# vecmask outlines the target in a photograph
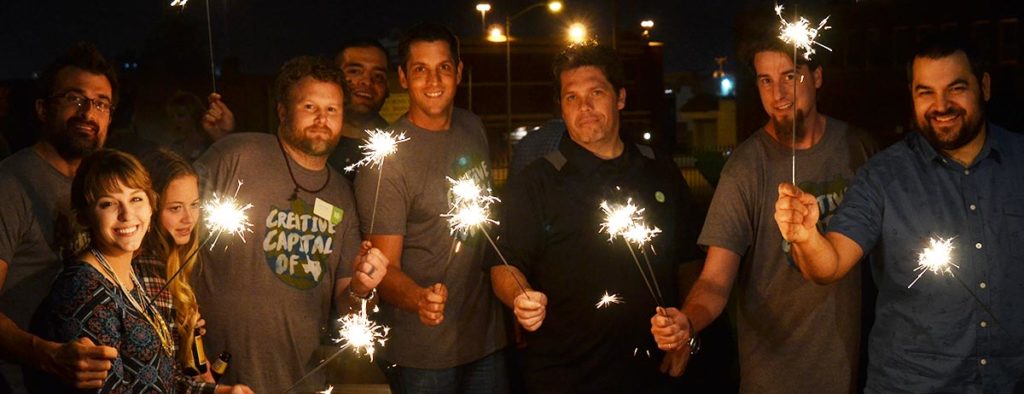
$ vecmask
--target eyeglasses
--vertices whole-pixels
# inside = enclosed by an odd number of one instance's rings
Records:
[[[49,98],[59,100],[66,104],[75,106],[78,110],[89,111],[90,106],[95,108],[100,113],[108,114],[116,107],[105,98],[92,99],[75,92],[68,92],[61,95],[54,95]]]

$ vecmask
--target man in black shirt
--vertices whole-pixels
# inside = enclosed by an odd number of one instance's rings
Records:
[[[526,331],[524,381],[529,392],[656,392],[670,390],[673,381],[658,370],[680,373],[686,357],[659,351],[650,332],[650,321],[660,303],[680,304],[676,276],[678,264],[696,251],[695,232],[683,227],[691,207],[688,187],[670,157],[655,154],[649,147],[624,144],[619,136],[619,111],[625,107],[626,94],[621,61],[608,47],[594,45],[569,48],[555,59],[552,69],[568,134],[561,142],[558,150],[530,164],[509,183],[499,244],[511,267],[493,261],[490,270],[495,294],[510,308]],[[643,209],[646,225],[659,228],[662,232],[642,247],[628,246],[620,237],[611,242],[600,230],[604,215],[600,207],[602,201],[622,204],[628,200]],[[601,307],[594,306],[605,293],[618,295],[622,302]],[[661,292],[663,301],[659,302],[652,296]],[[653,282],[649,287],[643,275]]]

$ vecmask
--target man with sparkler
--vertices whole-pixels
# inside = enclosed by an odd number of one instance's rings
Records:
[[[357,177],[355,185],[363,232],[388,258],[392,265],[380,285],[382,318],[391,328],[391,337],[381,356],[393,392],[506,392],[508,388],[502,349],[506,344],[500,307],[491,295],[491,286],[481,264],[487,243],[478,232],[450,233],[448,222],[441,215],[449,211],[449,179],[471,178],[481,185],[490,184],[488,146],[484,128],[479,118],[471,113],[454,107],[454,99],[462,74],[458,38],[445,27],[426,23],[412,27],[404,33],[399,45],[399,77],[410,98],[410,109],[390,129],[410,138],[379,166],[365,166]]]
[[[908,63],[908,75],[917,131],[873,157],[857,176],[824,234],[812,224],[818,219],[817,200],[792,184],[780,184],[775,219],[783,236],[792,243],[792,254],[807,279],[823,284],[839,281],[851,274],[862,256],[871,253],[871,268],[879,290],[876,306],[876,319],[869,338],[866,392],[1019,392],[1024,369],[1024,309],[1018,305],[1024,297],[1024,250],[1020,247],[1024,226],[1024,138],[986,121],[985,106],[990,96],[991,79],[973,46],[963,37],[943,33],[923,42]],[[944,275],[921,278],[909,289],[924,268]]]
[[[669,155],[655,155],[650,147],[622,143],[620,136],[620,112],[626,105],[625,77],[621,61],[611,48],[594,44],[570,47],[556,57],[552,66],[556,97],[568,132],[557,150],[530,164],[509,183],[498,245],[511,266],[494,261],[490,270],[496,296],[511,309],[526,332],[524,380],[528,392],[659,392],[671,389],[675,381],[658,369],[678,377],[686,349],[677,349],[668,354],[658,350],[650,332],[649,320],[659,306],[678,305],[680,300],[677,283],[678,263],[694,257],[696,233],[684,227],[691,204],[688,188]],[[652,267],[649,272],[636,269],[630,247],[620,242],[610,243],[606,234],[600,233],[603,200],[627,200],[645,209],[646,224],[662,230],[656,239],[640,247]],[[652,280],[665,299],[656,301],[645,282]]]
[[[708,249],[706,262],[681,311],[669,309],[676,326],[655,322],[663,348],[685,347],[685,341],[707,327],[722,313],[733,287],[737,286],[736,321],[741,392],[776,393],[807,392],[849,393],[856,390],[860,347],[861,283],[858,271],[838,283],[823,287],[808,283],[787,255],[789,246],[777,232],[772,216],[777,183],[790,180],[792,154],[796,159],[796,178],[814,197],[821,220],[814,225],[823,225],[834,212],[848,184],[873,149],[863,134],[841,121],[818,112],[815,95],[824,82],[822,66],[801,56],[794,65],[791,49],[775,37],[767,36],[745,42],[742,51],[754,72],[763,107],[769,118],[766,124],[736,148],[724,167],[698,242]],[[792,136],[794,105],[796,109],[796,136]],[[805,374],[812,367],[821,373]]]
[[[349,183],[327,164],[328,156],[340,137],[345,93],[342,72],[327,59],[301,56],[284,64],[275,82],[276,108],[280,123],[277,134],[247,133],[232,134],[213,144],[196,163],[197,170],[205,176],[206,191],[222,195],[236,193],[236,198],[252,205],[254,240],[221,237],[214,248],[203,248],[201,260],[207,262],[193,273],[194,288],[209,328],[217,327],[206,335],[206,346],[211,349],[226,349],[233,354],[231,369],[221,378],[224,383],[246,382],[255,392],[281,393],[321,361],[317,349],[325,332],[331,325],[332,305],[343,313],[369,296],[387,270],[387,261],[378,250],[361,245],[355,203]]]
[[[116,71],[91,44],[80,43],[73,46],[47,67],[40,79],[40,95],[35,107],[42,131],[42,139],[32,146],[16,153],[0,163],[0,236],[0,359],[0,392],[23,393],[22,372],[16,363],[47,372],[80,389],[100,389],[117,354],[116,348],[96,345],[86,338],[63,344],[46,341],[24,331],[37,307],[49,291],[51,284],[61,267],[60,261],[86,246],[88,238],[77,225],[70,207],[70,192],[72,179],[82,159],[103,146],[118,96]]]
[[[388,52],[377,40],[366,38],[357,38],[344,43],[334,60],[344,73],[350,95],[344,108],[345,114],[342,129],[342,136],[329,159],[330,165],[340,171],[358,161],[364,156],[359,147],[367,136],[366,130],[387,128],[388,123],[379,113],[389,95],[387,72],[389,63]],[[354,181],[356,174],[355,170],[342,172],[350,181]]]

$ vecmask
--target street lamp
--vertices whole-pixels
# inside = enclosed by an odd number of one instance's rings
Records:
[[[480,3],[476,5],[476,10],[481,13],[481,18],[482,28],[486,30],[486,13],[491,10],[491,5],[487,3]]]
[[[570,25],[567,33],[569,42],[575,45],[582,44],[586,42],[588,37],[587,32],[586,26],[581,23],[577,22]]]
[[[506,56],[506,115],[507,131],[510,135],[512,131],[512,108],[511,97],[512,93],[511,80],[511,43],[512,39],[511,32],[511,21],[521,16],[529,11],[542,6],[546,6],[551,13],[558,13],[563,9],[563,5],[561,1],[549,1],[536,3],[525,8],[514,14],[506,15],[505,22],[505,31],[504,29]],[[498,39],[497,34],[493,38]]]
[[[643,30],[642,35],[646,38],[650,38],[650,31],[654,29],[654,24],[653,20],[643,20],[640,24]]]

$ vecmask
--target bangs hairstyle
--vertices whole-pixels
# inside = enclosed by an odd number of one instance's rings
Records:
[[[152,211],[156,213],[156,196],[151,186],[151,180],[149,174],[139,161],[131,155],[124,152],[112,149],[101,149],[81,161],[71,186],[71,206],[82,224],[89,228],[94,220],[91,214],[92,208],[100,197],[118,191],[119,185],[144,191],[148,198]]]
[[[624,68],[621,59],[614,50],[607,46],[596,44],[582,44],[572,46],[564,50],[555,57],[551,68],[553,79],[553,91],[555,103],[559,103],[561,99],[561,74],[567,71],[582,67],[589,66],[598,68],[614,89],[614,94],[617,98],[625,83]]]
[[[198,254],[194,253],[198,248],[199,217],[194,217],[195,223],[188,243],[180,246],[176,244],[172,235],[163,226],[160,220],[151,220],[151,227],[156,229],[146,234],[143,244],[144,251],[166,265],[165,278],[170,278],[184,265],[181,274],[168,284],[167,290],[171,297],[172,304],[176,311],[175,320],[179,340],[178,349],[178,359],[183,361],[192,359],[192,343],[198,310],[197,299],[189,280],[198,260]],[[198,181],[198,175],[188,161],[173,151],[162,148],[143,158],[143,163],[151,175],[153,188],[160,196],[159,210],[154,210],[154,217],[159,218],[165,206],[164,197],[171,182],[183,177],[192,176]],[[196,261],[191,263],[185,261],[189,256]]]
[[[275,82],[274,89],[276,102],[283,105],[289,103],[291,90],[303,77],[310,77],[318,81],[336,84],[342,91],[345,103],[349,103],[349,90],[342,71],[334,62],[319,56],[300,56],[287,61],[281,68]]]

